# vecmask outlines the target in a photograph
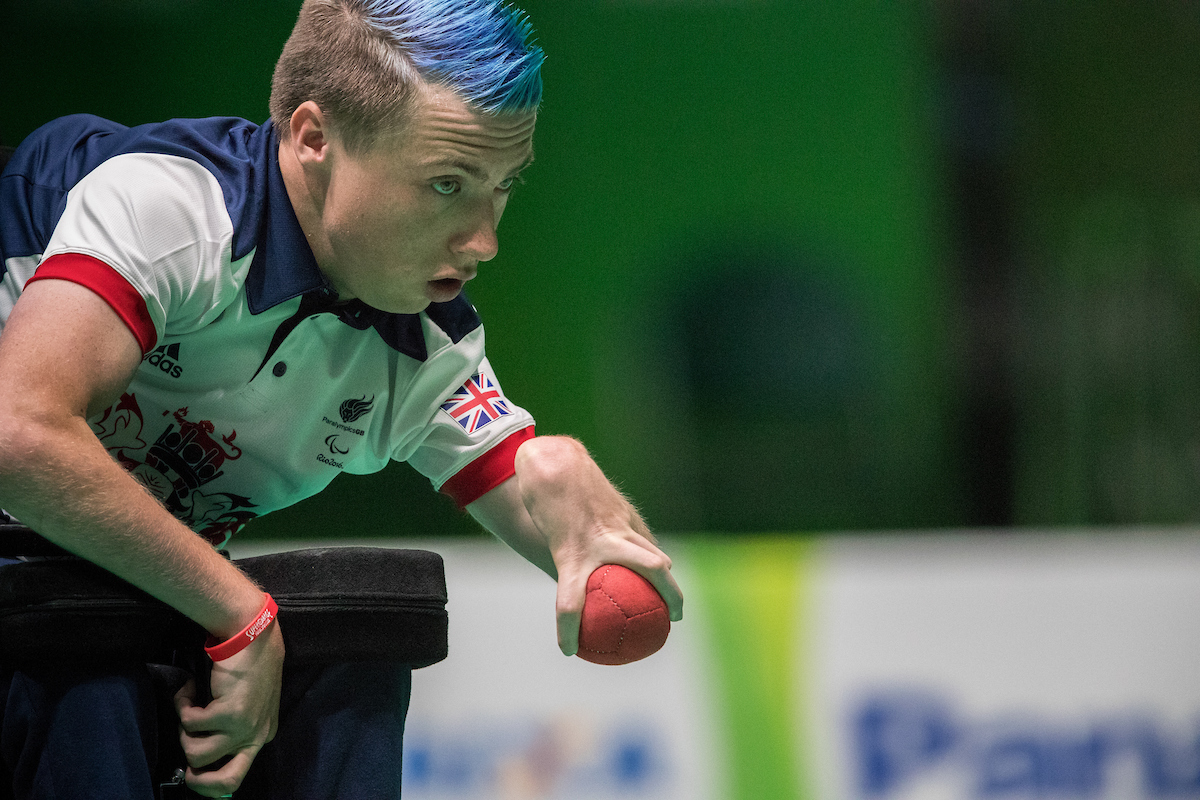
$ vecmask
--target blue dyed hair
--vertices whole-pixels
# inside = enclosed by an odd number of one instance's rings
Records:
[[[540,102],[542,87],[540,67],[545,57],[541,48],[527,43],[532,33],[532,25],[522,11],[498,0],[362,0],[367,23],[407,55],[416,69],[426,80],[452,88],[469,103],[486,112],[524,111],[536,108]]]
[[[532,27],[525,14],[502,0],[305,0],[299,18],[276,66],[271,95],[271,115],[282,136],[287,134],[291,115],[299,104],[311,99],[321,107],[348,148],[360,149],[403,125],[408,103],[421,81],[449,87],[473,107],[485,113],[499,114],[535,111],[540,104],[542,92],[541,66],[546,56],[531,40]]]

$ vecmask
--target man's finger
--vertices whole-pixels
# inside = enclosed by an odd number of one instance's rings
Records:
[[[199,735],[191,735],[181,730],[180,740],[188,765],[194,768],[199,769],[210,765],[233,752],[237,747],[229,735],[222,733],[218,733]]]
[[[557,634],[558,642],[561,652],[567,656],[575,655],[578,650],[579,629],[581,613],[559,612],[557,616]]]
[[[187,786],[193,791],[203,796],[217,798],[231,794],[239,788],[260,747],[254,746],[241,749],[223,766],[215,770],[198,770],[189,766],[185,778]]]
[[[683,594],[674,577],[669,571],[660,571],[646,577],[651,583],[667,605],[670,621],[677,622],[682,621],[684,601]]]
[[[669,557],[659,548],[657,542],[653,539],[636,531],[632,531],[625,536],[625,540],[638,546],[650,552],[661,556],[670,561]]]
[[[245,728],[245,721],[232,712],[227,703],[218,700],[211,703],[207,706],[187,706],[177,709],[181,726],[185,731],[191,734],[199,734],[215,732],[227,732],[235,734]]]
[[[173,698],[174,705],[177,715],[182,715],[185,709],[189,709],[195,707],[196,689],[195,679],[189,678],[186,682],[176,693]]]
[[[651,583],[667,605],[670,620],[675,623],[682,619],[684,602],[682,592],[671,571],[671,562],[668,556],[658,549],[639,548],[625,553],[629,558],[614,562],[633,570]]]
[[[556,619],[558,644],[562,653],[567,656],[572,656],[577,652],[580,621],[586,594],[586,581],[588,576],[584,575],[580,578],[577,570],[572,570],[559,575],[556,600]]]

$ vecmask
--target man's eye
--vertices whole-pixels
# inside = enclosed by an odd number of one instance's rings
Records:
[[[451,195],[457,192],[459,188],[459,183],[455,180],[444,180],[432,184],[434,190],[443,195]]]
[[[525,179],[519,174],[518,174],[506,179],[499,184],[498,189],[502,191],[509,191],[517,184],[525,184]]]

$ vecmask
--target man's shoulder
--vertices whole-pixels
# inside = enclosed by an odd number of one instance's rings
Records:
[[[61,156],[67,146],[73,148],[83,145],[88,157],[99,158],[122,152],[151,152],[157,147],[184,153],[206,154],[240,149],[262,127],[241,117],[217,116],[198,118],[173,118],[166,121],[127,125],[89,113],[77,113],[56,118],[38,127],[19,144],[18,151],[36,146],[49,156]]]
[[[272,146],[274,139],[271,124],[259,125],[238,117],[178,118],[160,122],[129,126],[89,114],[74,114],[51,121],[30,134],[13,154],[4,175],[24,184],[10,184],[8,191],[30,219],[36,220],[41,242],[23,245],[20,249],[37,252],[39,244],[44,246],[63,209],[61,198],[102,167],[118,159],[138,161],[139,170],[111,169],[106,173],[117,189],[150,195],[182,178],[185,192],[216,190],[234,231],[234,256],[239,258],[255,247],[268,194],[269,175],[277,168]],[[145,181],[146,169],[153,173],[156,163],[162,173],[157,181]],[[187,169],[176,168],[186,162]]]
[[[270,131],[266,128],[237,117],[180,118],[159,122],[129,126],[90,114],[72,114],[49,122],[32,132],[14,152],[5,174],[23,176],[30,184],[67,191],[103,163],[120,155],[141,153],[180,157],[199,163],[225,185],[252,182],[266,160]]]

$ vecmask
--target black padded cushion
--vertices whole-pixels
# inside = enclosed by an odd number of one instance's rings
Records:
[[[128,660],[144,662],[168,660],[176,642],[202,644],[205,634],[200,628],[172,608],[86,560],[72,558],[35,561],[0,567],[0,657],[12,664],[83,659]]]
[[[271,594],[280,607],[279,613],[288,659],[307,662],[383,660],[398,661],[419,669],[447,657],[447,595],[442,558],[436,553],[419,550],[357,547],[337,547],[298,550],[236,560],[238,566]]]
[[[352,547],[303,549],[234,561],[242,570],[276,599],[289,663],[326,663],[340,661],[385,660],[420,668],[444,659],[447,653],[446,589],[442,557],[429,551],[382,548]],[[14,664],[76,658],[169,662],[175,648],[198,648],[206,634],[198,626],[165,604],[89,562],[72,558],[24,562],[0,567],[0,658]]]

